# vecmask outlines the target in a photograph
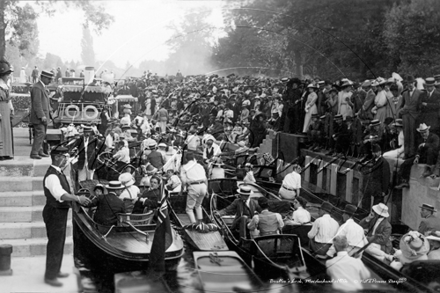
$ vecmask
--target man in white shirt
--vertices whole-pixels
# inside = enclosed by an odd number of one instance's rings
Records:
[[[332,241],[337,232],[339,228],[338,222],[331,217],[330,214],[333,208],[332,204],[328,202],[323,202],[320,208],[319,213],[320,217],[314,222],[311,229],[308,234],[309,239],[311,239],[310,243],[310,247],[313,252],[320,256],[325,258],[327,252],[332,244]]]
[[[352,292],[363,289],[362,281],[370,278],[371,274],[361,260],[352,257],[347,253],[348,243],[346,236],[338,235],[333,240],[333,245],[337,251],[337,255],[335,258],[331,259],[326,262],[327,272],[331,279],[336,281],[332,283],[333,290],[348,291]]]
[[[282,185],[279,191],[279,194],[281,198],[286,199],[293,199],[298,196],[300,191],[301,185],[301,167],[297,164],[295,164],[291,167],[293,167],[293,171],[291,173],[287,174],[283,180]]]
[[[115,155],[112,157],[118,161],[116,162],[121,162],[126,164],[130,163],[130,161],[129,148],[125,146],[125,142],[123,141],[119,141],[118,144],[119,149]]]
[[[201,205],[203,200],[207,193],[207,179],[205,169],[194,159],[194,155],[191,153],[186,153],[184,159],[184,164],[181,168],[181,180],[183,185],[186,186],[188,192],[187,195],[186,213],[187,213],[192,223],[201,223],[203,219],[203,215]],[[195,208],[197,216],[197,222],[194,213]]]
[[[311,216],[309,212],[305,209],[306,203],[304,199],[303,198],[297,197],[293,202],[295,210],[292,214],[292,220],[291,224],[298,225],[306,224],[311,222]]]
[[[341,225],[337,233],[337,236],[344,236],[347,238],[348,244],[347,250],[349,255],[356,258],[361,258],[362,254],[357,254],[358,251],[365,246],[368,242],[364,234],[364,230],[358,223],[354,222],[353,217],[357,209],[357,207],[353,205],[347,204],[344,209],[342,217],[345,223]],[[332,245],[327,253],[328,256],[333,257],[336,252],[335,246]]]

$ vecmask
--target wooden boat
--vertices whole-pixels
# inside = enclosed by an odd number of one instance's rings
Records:
[[[186,193],[182,193],[178,195],[174,195],[169,198],[170,206],[171,206],[170,213],[171,221],[182,231],[185,236],[185,239],[193,250],[208,251],[229,250],[217,226],[210,225],[212,223],[206,212],[204,210],[204,225],[198,227],[198,225],[192,225],[185,210],[186,206]]]
[[[240,257],[236,252],[230,251],[221,251],[217,252],[193,252],[193,255],[196,269],[198,273],[201,288],[206,292],[259,292],[263,287],[263,283],[252,270]]]
[[[76,203],[73,203],[73,223],[75,247],[78,245],[79,250],[75,249],[76,252],[86,253],[89,258],[92,259],[94,264],[99,264],[108,271],[117,272],[140,270],[145,270],[148,266],[150,254],[155,232],[156,225],[153,221],[153,213],[136,215],[134,214],[118,214],[118,224],[109,227],[97,224],[93,219],[93,210],[80,206]],[[184,252],[184,248],[183,241],[178,233],[171,226],[173,242],[167,250],[165,254],[165,261],[167,268],[171,269],[176,267]]]

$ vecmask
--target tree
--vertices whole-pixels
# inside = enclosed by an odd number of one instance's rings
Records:
[[[394,5],[387,15],[383,34],[386,44],[386,48],[385,52],[388,52],[388,57],[391,66],[401,74],[421,76],[431,76],[439,73],[440,67],[437,61],[440,54],[440,2],[435,0],[411,0],[410,2],[406,2]]]
[[[18,0],[0,0],[0,59],[5,57],[7,29],[8,28],[13,36],[17,29],[21,27],[22,23],[20,22],[28,16],[32,16],[34,21],[38,15],[30,13],[32,12],[28,9],[20,9],[19,2]],[[64,1],[66,6],[75,8],[82,9],[85,15],[85,26],[93,26],[93,27],[97,33],[106,28],[114,21],[114,17],[106,13],[103,5],[97,5],[93,4],[88,0],[84,0],[68,1]],[[60,2],[55,0],[51,0],[47,2],[39,1],[35,1],[38,3],[45,13],[52,14],[56,12],[53,7],[53,3]],[[16,34],[17,40],[21,38],[24,34]]]
[[[82,61],[84,65],[89,66],[95,66],[95,55],[93,43],[93,38],[91,34],[90,29],[87,27],[83,26],[83,35],[81,43],[82,50],[81,55]]]

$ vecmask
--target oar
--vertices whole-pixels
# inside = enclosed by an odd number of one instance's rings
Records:
[[[319,169],[318,168],[317,174],[319,174],[321,172],[330,165],[334,162],[339,159],[339,156],[334,158],[325,165]]]
[[[373,243],[373,242],[377,237],[377,235],[373,235],[372,239],[365,245],[354,254],[353,253],[353,257],[357,258],[363,251],[367,249],[369,245]]]

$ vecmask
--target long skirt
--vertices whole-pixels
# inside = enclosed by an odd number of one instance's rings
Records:
[[[6,156],[13,157],[13,140],[11,124],[10,116],[11,112],[8,102],[0,101],[0,116],[1,114],[0,123],[0,156]]]

